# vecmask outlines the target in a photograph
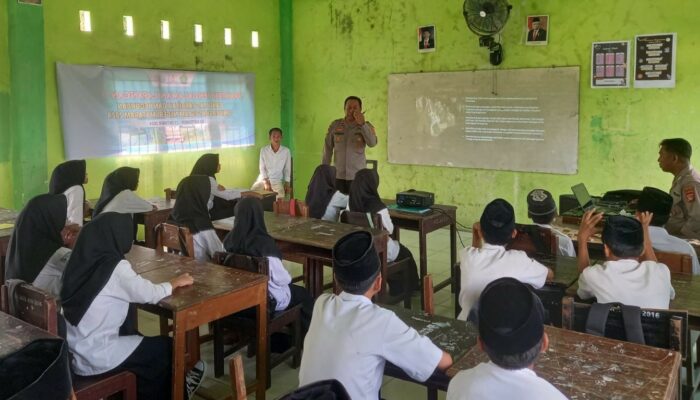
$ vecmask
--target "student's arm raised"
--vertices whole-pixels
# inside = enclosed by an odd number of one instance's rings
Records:
[[[636,218],[639,220],[642,225],[643,229],[644,241],[644,250],[641,257],[641,261],[657,261],[657,260],[651,241],[649,231],[649,226],[651,221],[653,217],[653,213],[649,212],[642,212],[637,214]]]
[[[597,223],[601,221],[604,215],[603,213],[595,213],[595,209],[593,209],[585,212],[581,220],[578,235],[578,267],[580,272],[590,265],[590,259],[588,251],[588,242],[590,238],[595,232]]]

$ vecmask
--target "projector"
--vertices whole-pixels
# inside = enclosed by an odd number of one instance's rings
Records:
[[[407,191],[396,193],[396,202],[398,206],[403,207],[423,208],[427,208],[431,207],[434,203],[434,194],[429,192],[417,191],[412,189]]]

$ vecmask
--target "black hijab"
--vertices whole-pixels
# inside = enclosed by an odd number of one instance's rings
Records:
[[[235,217],[233,230],[227,234],[223,241],[224,247],[228,252],[247,255],[257,257],[276,257],[281,259],[282,255],[276,245],[275,241],[268,233],[265,225],[263,207],[260,199],[249,197],[239,199],[236,206],[235,213]]]
[[[140,171],[138,168],[125,167],[121,167],[108,174],[103,183],[101,194],[93,213],[93,217],[95,217],[101,213],[104,208],[108,205],[111,200],[124,190],[128,190],[135,191],[138,187]]]
[[[65,270],[62,277],[61,297],[64,316],[73,326],[77,326],[96,297],[105,286],[117,265],[131,249],[134,238],[132,217],[128,214],[123,214],[112,212],[106,212],[101,214],[84,226],[77,240]]]
[[[219,154],[208,153],[203,155],[198,159],[193,168],[190,175],[205,175],[209,177],[215,178],[215,175],[217,172],[219,164]]]
[[[211,221],[207,204],[211,193],[211,184],[207,176],[201,175],[191,175],[181,180],[176,190],[176,201],[173,209],[170,215],[170,220],[181,226],[187,226],[193,235],[204,230],[213,229],[213,225]]]
[[[317,167],[309,183],[306,196],[305,201],[309,208],[309,215],[314,218],[322,218],[328,205],[336,190],[335,183],[336,170],[333,166],[321,164]]]
[[[56,250],[64,245],[61,232],[66,223],[67,199],[63,194],[44,194],[31,198],[17,218],[13,232],[9,242],[6,263],[6,270],[4,280],[11,279],[20,279],[29,283],[33,282]]]
[[[49,193],[54,194],[61,194],[71,187],[78,185],[82,186],[84,184],[86,175],[86,164],[85,160],[70,160],[56,166],[53,171],[50,179],[49,188]]]
[[[351,184],[349,194],[349,205],[350,211],[376,213],[387,207],[381,200],[378,193],[379,179],[378,173],[374,170],[366,169],[362,169],[356,173],[355,177]]]

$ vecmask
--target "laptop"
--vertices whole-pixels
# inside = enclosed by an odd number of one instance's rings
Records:
[[[584,212],[588,211],[595,207],[593,200],[584,184],[580,183],[571,187],[571,189],[577,201]]]

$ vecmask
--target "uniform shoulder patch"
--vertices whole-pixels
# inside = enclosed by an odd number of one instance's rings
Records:
[[[694,202],[696,199],[696,194],[694,185],[690,184],[692,185],[687,185],[683,187],[683,196],[686,202]]]

